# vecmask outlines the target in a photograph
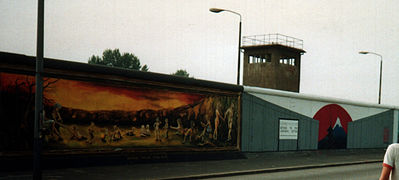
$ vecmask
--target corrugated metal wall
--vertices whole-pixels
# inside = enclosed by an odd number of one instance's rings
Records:
[[[388,110],[388,111],[365,118],[350,122],[349,121],[348,125],[347,148],[383,148],[387,146],[392,143],[393,136],[393,132],[394,110]]]
[[[318,133],[318,121],[268,102],[252,95],[247,93],[243,93],[242,114],[242,137],[241,150],[245,152],[275,151],[298,150],[312,150],[317,149]],[[279,141],[279,119],[287,119],[298,120],[298,140],[283,140]]]

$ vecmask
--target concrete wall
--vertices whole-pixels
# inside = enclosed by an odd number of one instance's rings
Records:
[[[274,104],[282,108],[319,121],[318,133],[316,135],[318,139],[318,149],[351,148],[373,148],[386,147],[389,143],[398,142],[398,121],[399,117],[397,107],[384,105],[363,103],[340,99],[320,97],[301,94],[254,87],[244,87],[244,92],[248,93],[266,102]],[[385,137],[385,143],[383,141]]]
[[[321,97],[312,95],[308,95],[300,93],[287,92],[269,89],[255,87],[251,87],[245,86],[244,91],[256,96],[266,101],[270,102],[299,113],[308,117],[312,117],[323,107],[330,104],[338,104],[344,108],[350,115],[353,121],[377,114],[386,111],[390,109],[397,109],[393,106],[387,106],[375,104],[358,102],[342,99]]]
[[[186,151],[239,150],[240,140],[240,98],[243,87],[234,85],[194,79],[156,73],[138,71],[50,59],[44,59],[43,119],[42,123],[43,151],[55,151],[60,150],[61,153],[74,150],[95,152],[99,149],[107,151],[111,151],[116,148],[156,151]],[[34,116],[35,58],[27,56],[0,52],[0,124],[0,152],[27,151],[32,150],[33,120]]]
[[[278,106],[247,93],[244,93],[242,97],[242,143],[241,150],[245,152],[277,151],[296,150],[306,150],[317,149],[317,143],[318,121]],[[298,120],[298,140],[279,140],[279,120],[281,119]]]
[[[393,125],[394,123],[394,110],[388,110],[388,111],[354,121],[348,123],[348,135],[347,148],[382,148],[386,147],[394,142],[394,138],[393,131],[395,129]]]

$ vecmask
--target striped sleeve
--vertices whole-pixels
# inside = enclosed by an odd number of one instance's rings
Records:
[[[384,163],[383,163],[383,167],[386,167],[390,169],[394,169],[393,168],[391,165]]]

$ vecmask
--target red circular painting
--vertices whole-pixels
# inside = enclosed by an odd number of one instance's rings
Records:
[[[327,136],[329,127],[334,128],[337,126],[341,126],[344,130],[347,135],[347,132],[348,122],[351,122],[352,120],[350,116],[345,109],[340,106],[336,104],[330,104],[323,107],[314,115],[313,119],[315,119],[319,121],[319,132],[318,141],[320,141]]]

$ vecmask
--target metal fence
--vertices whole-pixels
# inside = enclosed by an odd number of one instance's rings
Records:
[[[243,46],[266,45],[277,44],[286,46],[294,48],[303,49],[303,40],[288,36],[276,33],[276,34],[255,35],[249,36],[244,36],[243,39]]]

